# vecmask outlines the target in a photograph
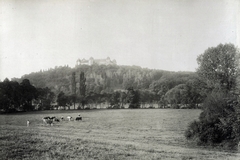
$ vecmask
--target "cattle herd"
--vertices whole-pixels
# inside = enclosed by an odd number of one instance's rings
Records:
[[[62,118],[58,118],[54,116],[52,117],[47,116],[47,117],[42,118],[43,123],[48,125],[53,126],[53,123],[56,122],[64,121],[65,120],[63,116],[60,117]],[[81,121],[82,119],[82,118],[79,114],[78,117],[75,118],[75,121]],[[74,120],[73,117],[69,116],[66,117],[68,121],[70,121]],[[29,119],[27,122],[27,126],[29,126]]]

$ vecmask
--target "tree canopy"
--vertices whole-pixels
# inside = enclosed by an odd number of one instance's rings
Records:
[[[239,50],[232,44],[220,44],[216,47],[213,47],[209,48],[202,54],[197,58],[197,61],[199,65],[197,72],[200,78],[205,82],[206,82],[207,86],[212,89],[216,89],[216,88],[230,91],[236,87],[236,79],[238,75],[239,69]]]
[[[14,110],[22,110],[24,111],[33,110],[32,101],[32,100],[37,98],[38,97],[38,93],[36,88],[29,83],[31,82],[27,79],[23,79],[23,81],[19,84],[18,82],[14,81],[10,81],[7,79],[6,79],[2,82],[0,82],[0,109],[2,109],[6,112],[10,112]]]
[[[240,107],[239,98],[235,91],[237,87],[237,79],[239,75],[239,51],[234,45],[230,44],[221,44],[216,47],[212,47],[207,49],[203,54],[199,56],[197,60],[199,65],[197,72],[200,79],[205,85],[207,89],[207,95],[203,103],[203,112],[200,114],[199,121],[195,121],[191,123],[186,131],[185,135],[187,139],[191,139],[197,141],[198,144],[207,144],[214,145],[218,144],[221,146],[232,149],[237,147],[240,140],[240,114],[239,116]]]

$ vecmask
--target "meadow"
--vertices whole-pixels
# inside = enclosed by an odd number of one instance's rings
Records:
[[[184,136],[184,132],[191,121],[198,118],[201,111],[197,110],[160,109],[139,109],[135,110],[127,109],[121,110],[83,110],[47,111],[0,115],[0,159],[78,159],[101,159],[105,160],[110,159],[145,159],[183,159],[226,159],[233,160],[240,159],[240,153],[196,146],[186,140]],[[41,119],[46,116],[66,117],[64,121],[56,122],[51,126],[44,124]],[[83,117],[83,121],[67,121],[66,116],[78,117],[79,113]],[[30,125],[28,128],[25,121],[30,120]]]

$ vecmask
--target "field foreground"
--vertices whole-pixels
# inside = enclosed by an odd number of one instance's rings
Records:
[[[105,159],[182,159],[229,159],[233,160],[240,159],[240,153],[212,150],[194,147],[190,147],[184,136],[184,132],[187,126],[193,119],[197,119],[201,111],[199,110],[186,110],[156,109],[146,110],[142,109],[136,110],[124,109],[126,110],[105,110],[77,111],[52,111],[36,112],[6,115],[0,115],[0,158],[3,159]],[[56,122],[51,127],[42,123],[42,118],[46,116],[66,117],[64,121]],[[66,118],[68,115],[75,117],[80,114],[83,118],[83,121],[67,121]],[[26,120],[30,120],[30,126],[26,127]]]

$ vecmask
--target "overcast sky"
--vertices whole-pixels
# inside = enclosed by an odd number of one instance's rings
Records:
[[[20,77],[25,74],[59,66],[67,65],[74,67],[78,58],[105,58],[109,57],[116,60],[119,65],[136,65],[153,69],[159,69],[173,71],[195,71],[197,64],[196,60],[197,56],[201,54],[209,47],[214,47],[221,43],[232,43],[239,47],[240,41],[240,0],[1,0],[0,7],[0,80],[7,78]]]

